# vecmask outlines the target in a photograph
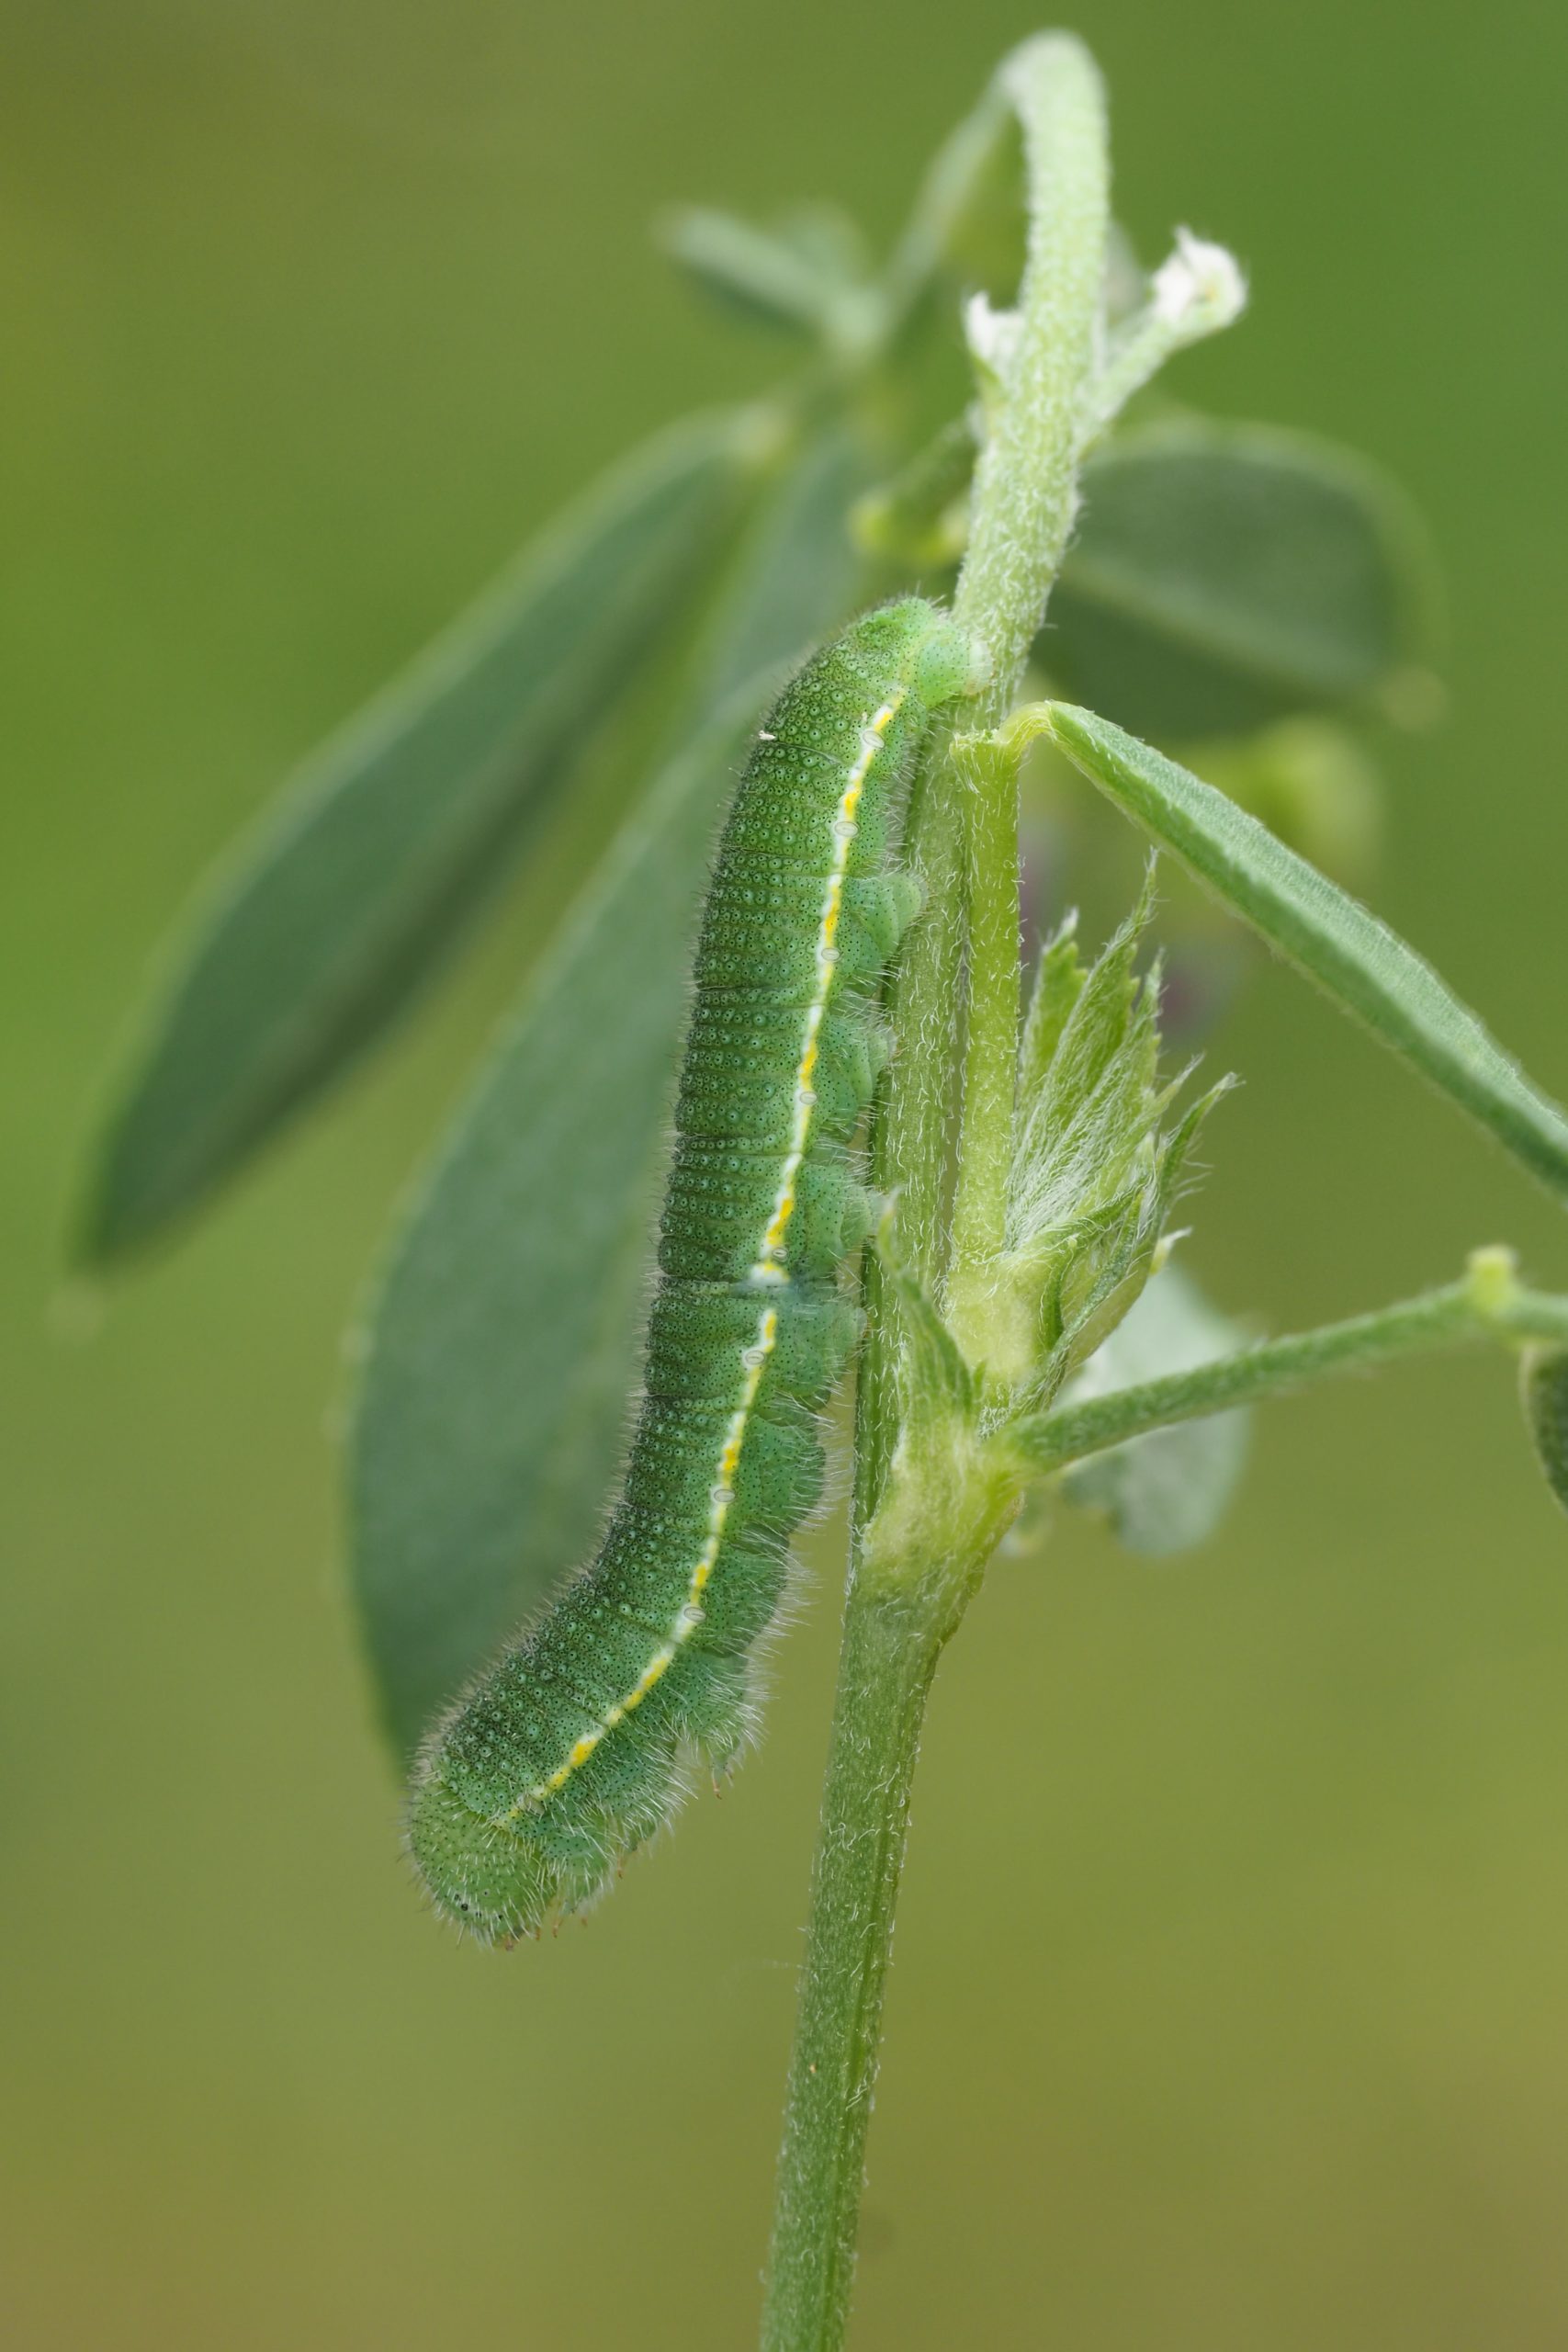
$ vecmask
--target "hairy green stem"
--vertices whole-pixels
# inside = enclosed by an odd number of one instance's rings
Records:
[[[1155,1430],[1290,1392],[1325,1375],[1371,1370],[1393,1360],[1479,1340],[1568,1343],[1568,1299],[1526,1291],[1517,1284],[1507,1252],[1490,1250],[1476,1253],[1465,1280],[1359,1317],[1262,1343],[1229,1356],[1015,1423],[999,1442],[1032,1476],[1050,1472]]]
[[[1023,124],[1030,224],[1027,259],[1015,332],[999,368],[999,391],[987,414],[987,436],[976,470],[972,537],[954,602],[954,617],[986,645],[992,673],[976,723],[997,725],[1016,698],[1076,515],[1077,461],[1095,360],[1109,220],[1109,153],[1103,87],[1091,58],[1075,38],[1055,33],[1027,42],[1006,62],[1000,79]]]
[[[840,1674],[788,2095],[762,2336],[765,2352],[838,2352],[846,2323],[885,1983],[921,1721],[937,1656],[960,1614],[973,1578],[952,1575],[962,1554],[982,1562],[999,1532],[994,1483],[976,1496],[973,1529],[956,1525],[945,1561],[869,1562],[867,1538],[898,1442],[897,1319],[886,1280],[874,1264],[867,1280],[868,1328],[858,1395],[854,1532]],[[954,612],[986,651],[990,675],[976,721],[994,725],[1014,700],[1073,522],[1082,414],[1094,361],[1109,210],[1105,113],[1100,79],[1085,49],[1070,37],[1052,34],[1025,44],[1005,64],[998,87],[1022,122],[1032,228],[1018,320],[1003,365],[976,485],[972,542]],[[927,888],[926,918],[914,927],[891,1000],[899,1052],[873,1132],[873,1170],[879,1186],[897,1195],[900,1245],[912,1273],[932,1287],[944,1271],[943,1214],[960,1027],[965,843],[957,781],[943,741],[927,764],[911,806],[906,854]],[[1016,831],[987,834],[981,896],[1000,884],[990,865],[1000,859],[1016,891]],[[988,1007],[995,973],[971,971]],[[974,1142],[973,1098],[964,1104],[964,1149]]]
[[[764,2352],[795,2352],[840,2343],[847,2319],[868,2126],[876,2071],[886,1963],[908,1828],[910,1791],[926,1702],[941,1645],[940,1635],[915,1598],[882,1584],[874,1592],[862,1580],[846,1615],[813,1892],[808,1955],[797,2023],[786,2137],[781,2160],[769,2287],[761,2339]]]
[[[919,777],[911,808],[906,863],[919,879],[933,919],[917,923],[888,993],[889,1018],[900,1044],[898,1065],[874,1118],[871,1144],[872,1181],[885,1196],[897,1201],[901,1250],[911,1271],[928,1285],[940,1279],[944,1238],[945,1181],[954,1099],[953,1035],[963,967],[963,934],[958,922],[935,916],[961,903],[964,853],[960,813],[947,782],[944,758]],[[854,1517],[857,1529],[868,1523],[880,1497],[898,1430],[895,1312],[875,1255],[868,1255],[863,1282],[867,1330],[857,1387]]]
[[[976,1360],[986,1352],[984,1331],[994,1265],[1004,1247],[1008,1182],[1011,1162],[1018,1071],[1021,991],[1018,867],[1018,763],[990,741],[965,737],[953,746],[953,765],[964,787],[965,874],[968,960],[962,1124],[954,1195],[947,1303],[949,1322],[961,1348]]]
[[[1109,160],[1103,95],[1093,63],[1069,36],[1045,36],[1018,51],[1001,75],[1023,123],[1030,220],[1028,260],[1017,325],[998,355],[1000,387],[975,476],[974,526],[953,613],[986,646],[992,668],[978,718],[995,725],[1014,704],[1077,514],[1078,463],[1092,381],[1109,220]],[[967,787],[966,902],[969,915],[967,1042],[953,1225],[952,1305],[959,1338],[973,1341],[970,1321],[984,1316],[987,1270],[1001,1250],[1006,1181],[1011,1153],[1020,997],[1016,760],[970,742],[955,763]]]

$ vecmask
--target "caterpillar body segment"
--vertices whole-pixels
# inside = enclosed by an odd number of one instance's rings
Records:
[[[761,729],[723,833],[701,930],[640,1406],[621,1495],[594,1563],[471,1690],[425,1746],[415,1771],[408,1830],[413,1858],[438,1907],[487,1941],[508,1940],[588,1903],[677,1804],[688,1753],[719,1771],[733,1759],[752,1729],[757,1648],[776,1617],[784,1585],[788,1540],[818,1496],[823,1463],[817,1419],[854,1351],[859,1321],[840,1272],[871,1223],[854,1142],[887,1053],[874,993],[918,901],[908,878],[888,865],[910,769],[936,712],[974,687],[970,644],[932,605],[909,598],[869,615],[803,668]]]

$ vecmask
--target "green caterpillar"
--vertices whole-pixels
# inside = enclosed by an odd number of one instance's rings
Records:
[[[817,1419],[855,1349],[859,1320],[840,1271],[868,1233],[871,1209],[852,1146],[888,1048],[874,1001],[882,974],[919,902],[916,884],[888,864],[904,785],[936,711],[975,687],[973,648],[932,605],[912,597],[871,613],[800,671],[760,731],[720,842],[695,958],[694,1002],[675,1114],[676,1136],[648,1340],[644,1396],[620,1497],[595,1562],[470,1690],[428,1741],[415,1770],[408,1832],[412,1856],[438,1907],[487,1941],[507,1941],[590,1901],[680,1800],[683,1753],[725,1769],[754,1727],[754,1652],[775,1618],[785,1580],[787,1540],[818,1498],[823,1467]]]

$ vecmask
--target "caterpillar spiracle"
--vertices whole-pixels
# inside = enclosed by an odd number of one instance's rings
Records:
[[[870,1204],[853,1147],[888,1046],[874,1001],[879,980],[919,903],[917,885],[890,863],[905,786],[934,715],[977,684],[972,645],[934,605],[910,597],[869,614],[808,662],[786,688],[758,735],[720,841],[699,938],[640,1408],[618,1501],[595,1560],[470,1689],[427,1741],[415,1769],[408,1826],[412,1857],[438,1908],[488,1942],[508,1941],[591,1901],[679,1802],[686,1754],[723,1770],[745,1745],[755,1716],[755,1654],[782,1601],[788,1540],[818,1498],[824,1464],[817,1420],[855,1349],[859,1321],[841,1271],[870,1228]]]

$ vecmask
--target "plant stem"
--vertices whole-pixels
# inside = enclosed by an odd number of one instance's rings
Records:
[[[846,2323],[886,1969],[920,1728],[935,1661],[1001,1528],[993,1478],[939,1559],[873,1560],[866,1541],[898,1442],[897,1327],[889,1289],[874,1262],[867,1276],[868,1327],[858,1395],[854,1530],[840,1672],[789,2088],[762,2335],[765,2352],[838,2352]],[[990,676],[976,723],[992,726],[1011,705],[1073,523],[1076,466],[1101,298],[1109,204],[1104,98],[1095,65],[1075,39],[1053,34],[1024,44],[1005,64],[998,85],[1023,122],[1031,224],[1019,319],[976,476],[971,543],[954,613],[989,654]],[[872,1139],[874,1181],[897,1194],[900,1244],[910,1271],[930,1289],[940,1283],[962,972],[961,891],[965,847],[955,777],[942,741],[916,786],[907,835],[907,858],[927,886],[927,918],[915,926],[889,1001],[899,1050]],[[998,861],[1016,893],[1016,827],[987,828],[982,896],[999,888]],[[988,1019],[1000,1002],[998,972],[978,974]],[[964,1102],[964,1148],[974,1140],[974,1099]],[[1008,952],[1017,967],[1016,911]],[[992,1102],[986,1131],[1004,1114]]]
[[[1020,969],[1018,863],[1018,763],[989,739],[966,738],[953,745],[953,764],[965,788],[965,892],[968,956],[962,1131],[955,1184],[947,1304],[949,1323],[961,1348],[976,1360],[985,1352],[984,1331],[993,1267],[1004,1246],[1008,1180],[1011,1163],[1019,1054]]]
[[[1045,36],[1016,51],[1002,72],[1024,125],[1031,239],[1016,340],[1004,362],[1002,390],[976,471],[974,526],[953,613],[987,646],[992,663],[981,719],[998,723],[1013,705],[1077,515],[1078,462],[1094,371],[1109,209],[1108,147],[1102,91],[1091,60],[1069,36]],[[989,745],[966,743],[956,763],[966,787],[968,950],[967,1041],[953,1223],[952,1315],[958,1338],[974,1345],[970,1324],[984,1319],[988,1270],[1002,1248],[1006,1180],[1011,1155],[1020,1005],[1017,826],[1018,762]]]
[[[964,853],[961,816],[951,786],[944,755],[917,778],[906,845],[908,869],[918,877],[934,919],[917,922],[886,996],[890,1024],[900,1044],[897,1065],[872,1129],[871,1156],[874,1184],[884,1196],[897,1199],[900,1249],[910,1272],[929,1289],[941,1282],[944,1239],[945,1180],[954,1100],[953,1043],[963,966],[963,930],[951,912],[963,899]],[[867,1525],[876,1508],[897,1435],[896,1314],[875,1254],[868,1254],[863,1279],[866,1332],[857,1384],[854,1521],[857,1531]]]
[[[942,1642],[910,1595],[861,1579],[847,1611],[813,1887],[807,1964],[802,1987],[761,2341],[765,2352],[799,2352],[840,2343],[847,2319],[867,2132],[876,2072],[884,1989],[908,1826],[910,1792],[926,1700]]]
[[[1023,122],[1030,229],[1016,332],[976,473],[972,538],[954,601],[954,618],[981,639],[991,656],[991,676],[976,724],[995,725],[1006,716],[1016,697],[1076,516],[1077,458],[1095,363],[1109,217],[1109,157],[1103,87],[1090,56],[1073,36],[1051,33],[1023,44],[1003,65],[1001,82]]]
[[[1001,1442],[1034,1475],[1050,1472],[1152,1430],[1291,1391],[1325,1374],[1366,1371],[1397,1358],[1480,1340],[1568,1341],[1568,1299],[1525,1291],[1515,1283],[1506,1252],[1477,1252],[1467,1279],[1366,1315],[1268,1342],[1182,1372],[1099,1396],[1012,1425]]]

